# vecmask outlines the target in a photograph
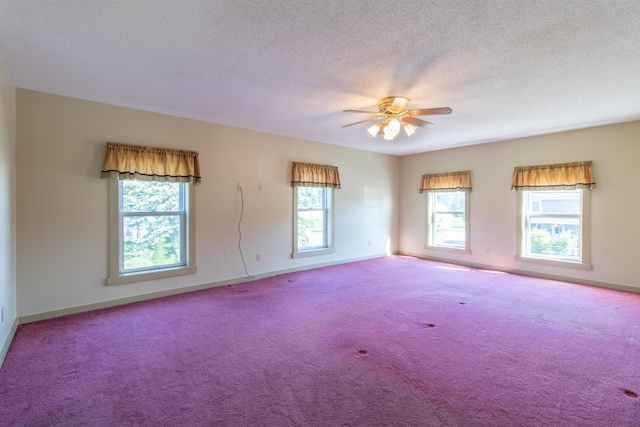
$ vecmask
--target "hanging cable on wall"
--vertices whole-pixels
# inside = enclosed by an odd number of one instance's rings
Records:
[[[246,275],[245,277],[251,279],[255,278],[249,274],[247,268],[244,258],[241,245],[242,241],[242,237],[241,226],[243,216],[244,206],[243,190],[242,186],[238,185],[238,190],[240,191],[241,199],[241,208],[239,220],[237,225],[239,238],[238,243],[238,247],[239,251]]]

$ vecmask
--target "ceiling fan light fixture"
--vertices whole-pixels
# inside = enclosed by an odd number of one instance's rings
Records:
[[[417,127],[410,124],[404,124],[404,130],[408,137],[412,136],[415,132],[417,128]]]
[[[393,119],[389,120],[388,127],[395,132],[395,131],[399,131],[401,125],[400,121],[396,118],[391,118]]]
[[[399,123],[396,119],[392,119],[388,125],[384,127],[384,135],[385,139],[390,140],[394,139],[398,134],[400,129],[399,127]],[[398,123],[397,127],[392,126],[391,124],[394,120]]]
[[[345,125],[342,128],[381,119],[381,122],[367,128],[367,132],[375,138],[377,134],[382,134],[385,140],[390,141],[395,139],[403,128],[408,138],[416,132],[418,127],[423,128],[433,127],[433,123],[418,118],[415,116],[436,115],[449,114],[453,111],[450,107],[427,108],[404,110],[411,99],[407,98],[394,96],[383,98],[378,102],[379,111],[347,110],[342,110],[345,112],[366,114],[372,117]]]

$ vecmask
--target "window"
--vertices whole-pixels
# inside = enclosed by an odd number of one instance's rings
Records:
[[[468,220],[469,214],[468,191],[427,191],[427,248],[451,249],[470,253],[469,248],[469,233]]]
[[[322,187],[314,187],[296,186],[294,190],[294,228],[295,244],[293,258],[334,252],[333,243],[333,193],[332,188]]]
[[[157,182],[133,180],[113,180],[111,184],[110,271],[109,284],[115,284],[154,279],[192,273],[196,271],[191,262],[194,258],[193,219],[194,193],[192,184],[173,182]]]
[[[469,235],[469,195],[472,188],[471,181],[471,171],[453,172],[421,175],[420,193],[426,192],[427,208],[426,228],[427,232],[425,249],[431,249],[448,250],[470,254]]]
[[[569,163],[515,167],[512,178],[512,189],[518,193],[517,213],[518,217],[516,260],[559,266],[590,270],[590,204],[591,192],[596,186],[591,161]]]
[[[578,189],[577,190],[519,191],[519,216],[520,220],[519,231],[519,260],[532,261],[538,261],[546,264],[555,263],[566,266],[573,266],[589,269],[589,237],[587,224],[589,217],[590,191]]]
[[[195,273],[195,185],[201,182],[198,153],[193,151],[108,142],[102,166],[101,178],[110,178],[109,193],[109,275],[106,284],[119,284]]]
[[[309,163],[293,162],[292,167],[291,183],[294,195],[293,248],[292,258],[294,258],[331,253],[335,252],[334,244],[333,205],[334,189],[341,189],[339,173],[336,166],[313,164]]]
[[[194,196],[193,186],[189,183],[157,182],[134,180],[111,180],[110,218],[110,271],[109,284],[116,284],[155,279],[185,274],[195,273],[195,245],[193,234],[194,214],[193,216]]]

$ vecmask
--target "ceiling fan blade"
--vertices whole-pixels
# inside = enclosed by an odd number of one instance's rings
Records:
[[[409,98],[399,97],[395,97],[393,101],[393,102],[389,108],[390,111],[397,113],[403,111],[406,106],[410,101],[410,99]]]
[[[347,127],[359,124],[376,120],[379,120],[379,117],[373,117],[371,118],[370,118],[356,122],[349,124],[341,126],[343,127]]]
[[[452,111],[452,109],[448,107],[442,107],[440,108],[419,109],[409,110],[405,112],[405,113],[411,116],[432,115],[450,114]]]
[[[374,114],[378,115],[380,114],[384,114],[379,111],[375,112],[371,111],[353,110],[343,110],[343,112],[357,113]]]
[[[409,116],[404,116],[401,121],[404,123],[424,128],[428,128],[433,126],[434,124],[430,122],[424,120]]]

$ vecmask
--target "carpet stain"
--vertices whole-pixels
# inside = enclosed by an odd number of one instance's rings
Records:
[[[359,350],[358,353],[360,355],[364,355],[368,353],[368,351],[363,349],[361,350]]]
[[[429,323],[425,325],[425,328],[434,328],[436,325],[433,323]]]
[[[621,390],[627,397],[634,398],[638,398],[638,394],[636,392],[626,389],[621,389]]]
[[[467,303],[465,302],[459,302],[460,305],[464,305]]]

